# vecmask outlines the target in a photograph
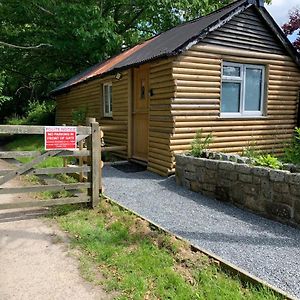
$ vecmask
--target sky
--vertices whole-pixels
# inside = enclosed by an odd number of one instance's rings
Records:
[[[289,17],[289,11],[296,7],[300,8],[300,0],[272,0],[272,4],[270,5],[265,5],[265,6],[270,13],[278,24],[281,26],[288,21]],[[292,40],[295,40],[296,36],[296,32],[294,35],[289,37],[291,41]]]

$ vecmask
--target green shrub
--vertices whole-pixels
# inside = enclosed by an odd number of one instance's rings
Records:
[[[255,160],[255,158],[256,158],[262,154],[257,150],[255,148],[256,144],[255,142],[253,143],[249,143],[247,147],[243,149],[242,156],[246,157],[250,159],[253,164]]]
[[[265,154],[267,155],[259,155],[259,156],[254,158],[254,161],[255,165],[272,168],[273,169],[280,169],[282,168],[282,164],[278,159],[278,158],[269,154]]]
[[[29,107],[25,117],[13,117],[6,120],[6,123],[10,125],[54,125],[55,123],[55,102],[53,101],[45,101],[41,102],[35,101],[33,101],[29,103]]]
[[[87,114],[87,107],[81,107],[77,109],[72,111],[72,125],[76,126],[79,125],[85,125]]]
[[[191,144],[191,149],[190,154],[195,157],[200,157],[202,156],[204,151],[207,150],[213,138],[211,133],[205,137],[203,136],[202,131],[203,130],[198,130],[194,139]]]
[[[300,164],[300,128],[295,127],[295,134],[292,141],[288,147],[286,148],[285,149],[285,153],[284,160],[289,163],[298,164]]]

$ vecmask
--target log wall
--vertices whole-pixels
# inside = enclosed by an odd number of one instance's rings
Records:
[[[195,46],[179,58],[174,64],[174,75],[176,87],[175,97],[172,103],[172,114],[175,119],[175,133],[171,139],[171,150],[178,152],[188,150],[196,131],[201,128],[205,133],[212,133],[215,138],[211,149],[227,152],[240,152],[250,144],[256,144],[256,148],[280,154],[286,142],[290,141],[297,119],[297,109],[298,93],[300,86],[300,71],[288,55],[271,55],[245,51],[233,52],[231,48],[220,47],[201,44]],[[267,70],[266,105],[266,115],[262,117],[229,119],[220,117],[221,75],[222,61],[233,61],[241,63],[264,64]],[[203,66],[198,70],[199,63]]]
[[[72,125],[72,112],[81,108],[87,109],[87,117],[95,117],[100,124],[100,125],[123,125],[127,128],[128,120],[128,71],[122,73],[122,76],[120,80],[116,80],[113,76],[108,76],[102,79],[96,79],[71,88],[70,92],[60,95],[56,97],[57,103],[56,122],[58,125],[63,124]],[[113,105],[113,118],[103,118],[103,99],[102,95],[103,83],[112,81]],[[104,139],[106,144],[119,145],[127,145],[127,130],[122,131],[105,133]],[[122,151],[117,153],[123,157],[127,157],[127,151]]]
[[[171,102],[174,97],[175,87],[175,83],[172,74],[172,68],[173,60],[169,59],[158,61],[150,64],[150,75],[149,84],[151,93],[150,100],[149,123],[149,144],[148,165],[148,169],[164,176],[168,175],[173,171],[175,159],[170,150],[170,138],[174,131],[174,119],[171,113]]]

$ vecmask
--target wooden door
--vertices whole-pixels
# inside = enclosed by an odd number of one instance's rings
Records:
[[[133,158],[144,161],[148,161],[148,149],[149,119],[148,121],[149,115],[149,65],[145,65],[134,69],[134,90],[133,113]]]

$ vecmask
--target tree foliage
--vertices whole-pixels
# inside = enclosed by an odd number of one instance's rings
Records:
[[[300,9],[295,9],[294,11],[290,12],[289,19],[289,21],[282,26],[283,30],[286,35],[291,35],[298,31],[297,37],[295,41],[293,43],[296,49],[300,52]]]
[[[66,1],[56,0],[9,0],[0,2],[0,74],[5,71],[6,77],[6,84],[2,93],[12,98],[10,105],[0,111],[0,122],[10,113],[23,114],[28,102],[35,99],[42,100],[46,99],[49,91],[63,81],[86,68],[115,54],[122,50],[180,23],[211,12],[231,2],[230,0],[113,0],[70,0]]]

